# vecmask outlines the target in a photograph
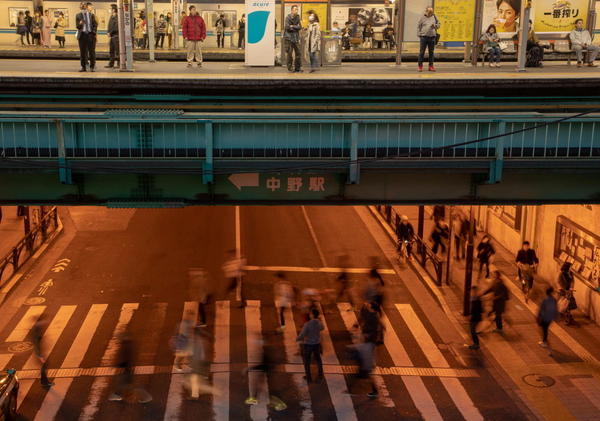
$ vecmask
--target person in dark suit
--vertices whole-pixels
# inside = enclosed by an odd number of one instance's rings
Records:
[[[93,10],[92,3],[88,2],[89,3],[81,3],[81,12],[76,15],[77,38],[79,43],[81,66],[80,72],[85,72],[89,62],[90,71],[94,72],[96,55],[95,51],[96,45],[97,23],[96,17],[92,12]]]
[[[119,41],[118,18],[118,12],[116,4],[111,4],[111,16],[108,23],[107,29],[107,33],[109,37],[109,63],[105,68],[114,68],[115,62],[119,63]]]

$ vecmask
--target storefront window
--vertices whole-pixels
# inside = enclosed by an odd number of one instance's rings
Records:
[[[561,263],[566,261],[572,263],[572,268],[575,275],[591,287],[600,291],[600,237],[588,231],[562,215],[557,218],[555,243],[554,252],[554,257]]]
[[[496,215],[505,223],[516,231],[520,231],[521,225],[522,206],[490,206],[492,212]]]

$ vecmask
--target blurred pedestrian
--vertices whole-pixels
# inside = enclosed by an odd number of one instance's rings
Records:
[[[370,275],[368,279],[363,292],[363,296],[364,302],[371,303],[376,303],[380,310],[383,306],[384,296],[384,292],[381,284],[378,279],[371,275]]]
[[[446,244],[449,238],[449,228],[447,223],[442,219],[437,219],[437,220],[431,233],[430,238],[433,243],[432,249],[433,253],[437,255],[439,249],[443,255],[446,253],[447,248]]]
[[[494,270],[492,274],[493,278],[492,279],[493,283],[491,287],[484,292],[482,295],[493,294],[493,300],[492,311],[495,315],[495,321],[496,327],[495,332],[502,332],[503,328],[503,321],[502,316],[506,308],[506,303],[509,298],[509,291],[502,279],[500,271]]]
[[[321,295],[318,289],[312,288],[306,288],[302,290],[302,297],[301,310],[304,317],[305,322],[311,320],[311,314],[313,309],[316,309],[318,311],[321,299]]]
[[[463,237],[461,231],[462,227],[463,217],[458,211],[453,216],[452,228],[452,232],[454,237],[455,251],[455,259],[459,260],[465,256],[464,248],[464,244],[462,242]]]
[[[285,313],[286,308],[291,308],[294,302],[295,296],[294,288],[290,282],[285,277],[283,273],[280,272],[276,274],[276,280],[274,287],[275,304],[278,312],[280,324],[279,330],[282,331],[285,327]]]
[[[548,349],[550,355],[552,351],[548,342],[548,334],[551,323],[557,319],[558,315],[557,301],[553,295],[554,291],[553,287],[546,288],[546,297],[540,305],[537,319],[542,331],[542,340],[538,344],[542,347]]]
[[[223,265],[222,267],[227,283],[227,291],[231,292],[239,289],[240,293],[239,295],[240,303],[240,307],[244,307],[245,303],[243,285],[244,268],[246,265],[246,259],[239,256],[236,250],[234,249],[229,251],[229,257]]]
[[[147,403],[152,401],[152,396],[144,389],[134,387],[134,369],[135,371],[134,357],[135,353],[133,337],[129,330],[125,330],[119,337],[119,348],[117,356],[116,365],[120,371],[117,377],[115,389],[108,398],[109,401],[123,401],[124,398],[132,397],[139,403]]]
[[[480,296],[478,292],[478,287],[473,285],[471,289],[470,308],[471,312],[470,319],[470,333],[472,338],[473,344],[469,346],[469,350],[470,349],[476,350],[480,348],[480,344],[478,336],[477,328],[479,324],[482,320],[482,314],[483,310]]]
[[[339,286],[336,298],[336,302],[340,302],[346,295],[351,305],[348,311],[351,311],[354,306],[354,301],[352,296],[351,285],[351,281],[349,275],[347,271],[348,261],[348,255],[343,255],[338,258],[338,265],[342,270],[338,276],[337,275],[336,281],[339,285]]]
[[[466,255],[466,247],[468,242],[471,225],[469,218],[461,218],[460,234],[461,246],[461,257],[464,259]]]
[[[440,220],[444,220],[445,218],[445,206],[443,205],[434,205],[431,218],[432,220],[433,218],[434,222],[438,222]]]
[[[55,384],[49,380],[47,376],[48,355],[46,353],[44,339],[44,332],[47,327],[47,321],[45,313],[42,313],[33,326],[30,333],[31,342],[32,342],[34,350],[34,354],[40,362],[40,380],[42,387],[49,388]]]
[[[371,256],[370,260],[371,264],[370,263],[371,268],[369,274],[370,277],[376,280],[380,283],[381,286],[384,286],[384,281],[380,273],[379,272],[379,264],[378,257],[376,256]]]
[[[215,390],[209,383],[210,364],[208,360],[208,346],[210,335],[203,327],[197,326],[193,329],[191,340],[191,351],[189,381],[190,400],[198,400],[201,393],[209,393],[214,395],[218,395],[219,391]]]
[[[488,279],[490,275],[490,271],[489,267],[493,257],[495,254],[495,249],[491,243],[491,239],[488,235],[484,235],[477,247],[477,258],[479,262],[479,268],[478,275],[480,278],[484,265],[486,270],[485,275]]]
[[[318,378],[320,381],[323,377],[323,367],[321,357],[322,348],[321,347],[321,331],[325,328],[319,319],[319,309],[313,308],[311,312],[311,319],[304,324],[302,330],[295,340],[298,342],[302,342],[303,357],[307,383],[312,383],[311,362],[313,356],[317,364],[318,372]]]
[[[361,309],[359,320],[360,332],[359,341],[352,347],[355,351],[355,356],[359,364],[359,371],[357,375],[357,379],[369,379],[371,390],[368,394],[369,399],[378,397],[378,391],[375,382],[371,376],[376,363],[376,346],[383,343],[383,326],[380,320],[379,309],[377,303],[366,302]],[[348,390],[351,394],[351,383],[348,383]]]
[[[189,291],[190,299],[198,302],[198,319],[197,324],[202,327],[206,327],[206,308],[213,295],[212,289],[208,280],[208,274],[204,269],[200,268],[201,269],[192,269],[189,271],[190,281]]]
[[[191,354],[192,346],[192,342],[191,337],[193,332],[193,328],[195,324],[194,315],[193,311],[187,311],[179,326],[179,329],[171,339],[171,347],[175,354],[175,359],[174,363],[176,372],[183,372],[184,366],[189,364],[189,358]]]

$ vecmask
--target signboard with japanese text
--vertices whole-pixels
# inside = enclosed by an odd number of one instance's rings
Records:
[[[445,42],[462,41],[471,41],[473,37],[475,6],[477,0],[437,0],[435,3],[435,13],[441,24],[439,32],[441,36],[441,41]]]
[[[575,20],[579,19],[583,19],[585,25],[587,24],[589,0],[536,0],[534,3],[534,28],[536,32],[570,32],[574,27]]]
[[[246,33],[245,64],[248,66],[274,66],[275,60],[275,0],[246,0],[246,14],[247,18]]]
[[[175,28],[181,25],[181,15],[184,10],[184,1],[182,0],[172,0],[172,13],[173,19],[172,24]]]

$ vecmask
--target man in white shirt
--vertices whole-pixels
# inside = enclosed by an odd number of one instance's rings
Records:
[[[570,32],[569,36],[572,48],[577,54],[577,66],[582,67],[584,59],[583,50],[588,50],[588,67],[597,67],[594,62],[600,50],[598,46],[592,44],[592,38],[589,31],[583,27],[583,19],[577,19],[575,23],[575,28]]]

